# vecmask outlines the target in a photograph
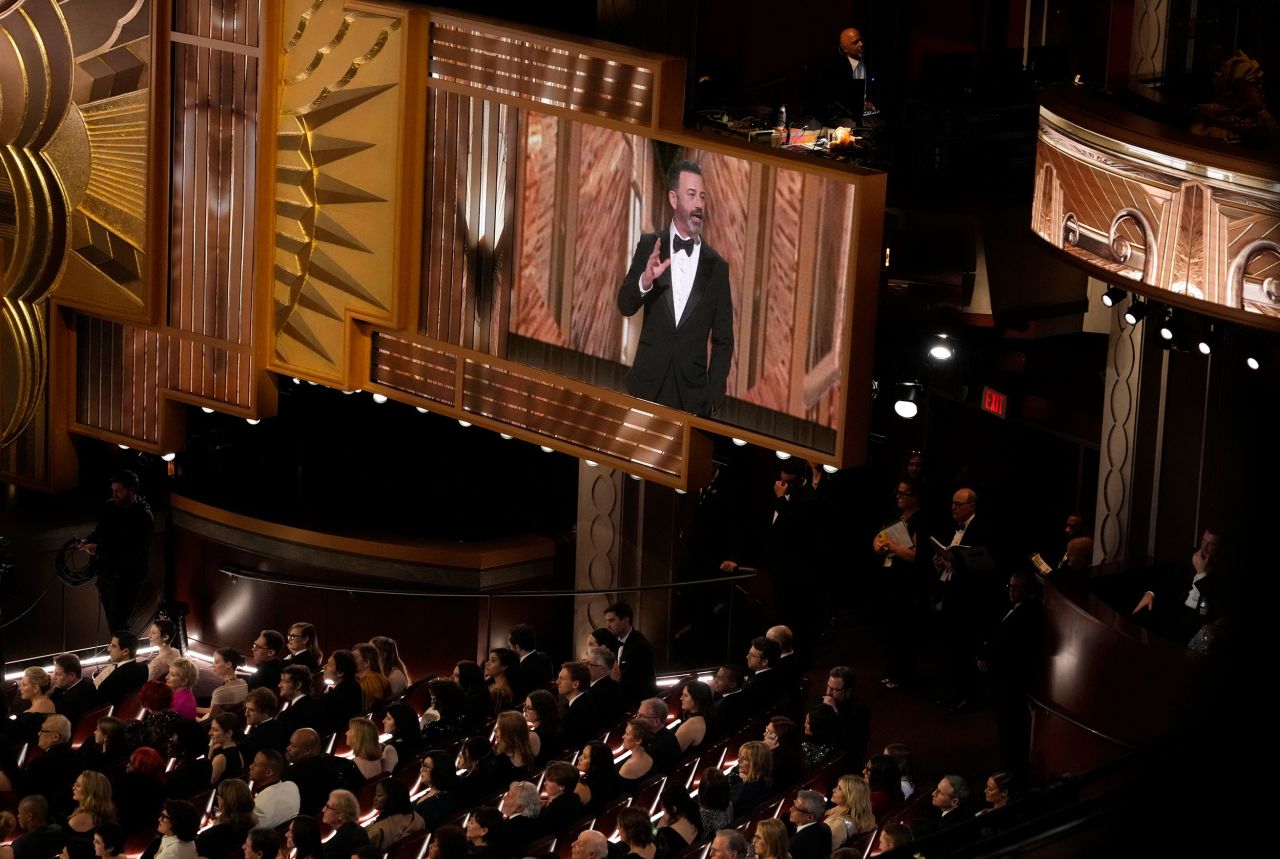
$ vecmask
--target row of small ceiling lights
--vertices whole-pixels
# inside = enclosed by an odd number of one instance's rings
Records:
[[[1221,345],[1223,333],[1221,326],[1217,323],[1199,318],[1192,314],[1178,314],[1173,308],[1143,298],[1136,293],[1130,296],[1127,290],[1117,286],[1111,286],[1102,294],[1101,301],[1107,308],[1114,308],[1128,297],[1128,304],[1123,313],[1123,320],[1133,327],[1149,316],[1158,317],[1160,322],[1159,334],[1163,348],[1176,348],[1182,343],[1194,342],[1198,353],[1208,356]],[[1246,366],[1252,370],[1260,370],[1261,359],[1256,354],[1247,354],[1245,360]],[[1198,321],[1199,332],[1193,331]]]

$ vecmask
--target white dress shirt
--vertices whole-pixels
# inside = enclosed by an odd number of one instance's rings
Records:
[[[669,253],[670,265],[668,269],[672,285],[672,296],[674,301],[675,321],[679,324],[688,301],[700,258],[701,242],[700,238],[696,238],[692,253],[687,253],[683,250],[675,253],[675,237],[686,238],[680,235],[673,220],[669,227],[666,247]],[[642,295],[647,294],[652,288],[652,283],[646,286],[642,274],[639,286]]]
[[[254,812],[258,827],[273,828],[297,816],[300,808],[300,793],[296,784],[289,781],[280,781],[265,788],[256,796]]]

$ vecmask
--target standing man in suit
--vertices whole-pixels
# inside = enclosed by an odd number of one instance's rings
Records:
[[[154,530],[154,516],[145,498],[138,494],[139,482],[137,474],[126,469],[111,478],[112,497],[104,508],[96,528],[79,543],[79,547],[96,558],[97,566],[97,583],[109,630],[128,628],[140,592],[149,572],[149,549]]]
[[[291,734],[303,728],[310,728],[318,732],[324,725],[324,714],[321,702],[311,694],[312,682],[311,672],[304,665],[289,665],[283,670],[278,687],[279,691],[280,711],[278,718],[284,730]]]
[[[109,661],[94,674],[93,681],[104,701],[117,706],[128,696],[138,691],[148,678],[148,666],[135,660],[138,643],[137,636],[128,630],[119,630],[113,636],[107,650]]]
[[[50,696],[57,712],[66,716],[74,728],[84,714],[104,704],[104,700],[94,682],[82,676],[82,666],[78,657],[70,653],[64,653],[55,657],[52,681],[55,688]]]
[[[619,722],[625,715],[620,684],[610,676],[616,663],[616,656],[606,647],[588,647],[587,664],[591,678],[589,690],[595,701],[600,728],[610,728]]]
[[[519,658],[519,667],[516,676],[509,678],[515,687],[515,700],[522,701],[531,692],[536,689],[547,689],[555,676],[555,670],[550,655],[536,649],[536,633],[533,627],[527,624],[517,624],[511,628],[508,639],[509,647]]]
[[[974,694],[977,650],[990,621],[989,607],[996,604],[992,598],[999,580],[984,571],[962,567],[951,556],[939,553],[934,557],[938,573],[933,600],[939,636],[948,654],[946,673],[946,690],[938,700],[939,705],[950,712],[957,713],[966,711]],[[961,487],[952,495],[951,510],[954,529],[951,539],[941,538],[947,547],[981,547],[994,554],[986,521],[978,512],[978,495],[972,488]]]
[[[978,669],[989,674],[996,711],[998,739],[1002,769],[1012,774],[1018,785],[1026,785],[1029,774],[1029,756],[1031,737],[1031,717],[1027,696],[1033,692],[1041,661],[1045,658],[1043,606],[1036,592],[1036,581],[1031,574],[1018,571],[1009,576],[1008,587],[1010,607],[980,651]]]
[[[618,661],[614,677],[621,683],[623,705],[628,708],[634,708],[641,700],[656,694],[656,666],[653,648],[644,635],[633,626],[633,613],[628,603],[619,602],[607,607],[604,616],[606,628],[619,639]]]
[[[789,820],[795,827],[795,831],[789,840],[788,851],[793,859],[823,859],[831,853],[832,834],[829,826],[823,820],[826,803],[821,793],[811,790],[800,790],[789,812]]]
[[[568,748],[582,748],[599,730],[599,721],[594,699],[588,689],[590,685],[590,672],[585,662],[565,662],[557,677],[557,689],[565,702],[562,720],[564,743]]]
[[[626,379],[628,394],[703,416],[714,414],[723,403],[733,351],[733,312],[728,263],[702,239],[706,198],[701,168],[693,161],[681,160],[673,164],[666,174],[666,187],[673,218],[665,231],[640,237],[629,269],[619,289],[617,301],[620,312],[628,318],[644,307],[644,319],[634,363]],[[711,357],[707,360],[708,337],[711,343]]]

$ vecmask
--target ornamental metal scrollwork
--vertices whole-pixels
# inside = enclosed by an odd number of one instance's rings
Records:
[[[1245,270],[1252,258],[1260,254],[1269,251],[1280,257],[1280,243],[1265,239],[1258,239],[1244,246],[1231,261],[1227,275],[1227,306],[1244,309],[1244,284]],[[1264,294],[1273,302],[1280,303],[1280,282],[1274,277],[1266,277],[1262,283]]]

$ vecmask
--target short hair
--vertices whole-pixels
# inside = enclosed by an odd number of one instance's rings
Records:
[[[115,473],[111,478],[110,483],[118,483],[126,489],[132,491],[136,491],[140,485],[138,476],[135,472],[126,469]]]
[[[617,659],[613,651],[606,647],[602,646],[588,648],[587,662],[604,668],[610,672],[616,663]]]
[[[623,839],[631,847],[643,847],[653,843],[653,836],[652,823],[648,814],[645,810],[635,807],[628,807],[619,811],[617,818],[617,827]]]
[[[307,668],[301,665],[288,665],[281,673],[281,678],[286,678],[295,686],[309,692],[312,684],[312,674]]]
[[[518,816],[523,816],[531,818],[535,818],[539,816],[542,807],[538,787],[530,781],[515,781],[510,784],[507,793],[514,796],[518,810]]]
[[[115,632],[113,636],[117,641],[118,646],[121,650],[128,651],[131,657],[136,657],[139,640],[137,635],[130,630],[126,629],[122,629]]]
[[[472,818],[479,827],[485,830],[485,842],[491,846],[498,841],[498,832],[504,821],[502,813],[499,809],[489,806],[479,806],[472,811]]]
[[[781,656],[781,648],[777,642],[764,636],[755,637],[751,642],[750,647],[758,651],[770,667],[774,667]]]
[[[194,840],[199,830],[200,814],[191,802],[178,799],[165,800],[164,809],[169,819],[173,834],[181,841],[188,842]]]
[[[655,710],[655,715],[665,721],[669,711],[666,701],[662,698],[657,697],[653,697],[642,700],[637,709],[637,715],[642,714],[646,709]]]
[[[357,798],[351,791],[343,789],[337,789],[330,792],[329,797],[329,804],[334,812],[344,821],[353,822],[359,818],[359,804]]]
[[[771,780],[772,772],[772,750],[764,743],[760,741],[749,741],[739,746],[739,760],[745,759],[749,762],[751,771],[749,777],[742,780],[746,782],[753,781],[763,781],[767,783]]]
[[[68,742],[71,736],[72,727],[70,721],[65,715],[57,714],[49,714],[42,723],[42,731],[56,731],[59,739],[60,743]]]
[[[430,759],[432,765],[431,784],[438,790],[447,792],[455,789],[460,782],[455,765],[456,756],[440,749],[434,749],[426,753],[423,763]]]
[[[792,646],[793,642],[793,632],[787,625],[775,625],[766,630],[766,637],[777,642],[782,650],[786,650]]]
[[[33,794],[25,797],[19,802],[19,809],[25,809],[27,813],[42,823],[48,823],[50,809],[48,801],[44,796],[37,794]]]
[[[246,697],[246,703],[252,703],[255,708],[269,717],[274,717],[278,711],[278,700],[275,692],[266,687],[259,687],[249,691]]]
[[[631,729],[636,737],[642,744],[646,743],[652,738],[654,731],[647,722],[639,719],[634,719],[627,722],[627,728]]]
[[[591,683],[590,671],[586,663],[581,661],[563,662],[561,670],[567,670],[572,680],[578,683],[580,691],[586,691],[589,687]]]
[[[145,709],[152,712],[168,710],[172,703],[172,690],[165,683],[158,681],[147,681],[139,690],[140,702]]]
[[[194,663],[190,660],[184,657],[177,657],[170,664],[170,672],[175,673],[182,683],[184,688],[192,691],[198,682],[199,673]]]
[[[812,466],[803,458],[794,456],[781,463],[780,470],[781,472],[790,476],[799,478],[806,482],[812,481]]]
[[[295,856],[305,859],[320,859],[324,854],[319,821],[315,817],[300,814],[288,823],[287,834],[292,837],[295,849]]]
[[[118,854],[124,849],[127,838],[124,828],[117,821],[101,821],[94,832],[101,838],[108,853],[113,854]]]
[[[914,834],[908,825],[899,821],[888,821],[882,827],[882,835],[888,838],[894,848],[898,847],[911,842],[914,840]]]
[[[612,604],[605,609],[605,614],[613,613],[617,618],[629,621],[633,619],[633,614],[631,606],[627,603],[623,602],[617,602]]]
[[[432,840],[436,847],[439,859],[466,859],[469,849],[469,842],[463,829],[455,824],[445,824],[436,828],[432,835]]]
[[[277,653],[284,649],[285,643],[285,638],[280,632],[272,629],[265,629],[260,632],[260,637],[264,639],[268,649]]]
[[[852,668],[842,665],[833,667],[829,672],[828,676],[831,678],[841,679],[844,687],[843,691],[852,692],[856,686],[856,675]]]
[[[825,799],[819,791],[809,790],[802,790],[797,793],[794,803],[794,807],[799,807],[802,811],[821,817],[825,811],[826,803]]]
[[[952,789],[952,797],[959,805],[963,805],[970,797],[970,790],[966,780],[962,776],[956,775],[945,775],[942,780],[947,781],[950,785]]]
[[[665,188],[669,191],[676,191],[679,187],[679,177],[681,173],[688,172],[701,176],[703,172],[697,163],[687,159],[676,160],[669,168],[665,176]]]
[[[509,643],[514,647],[518,647],[524,651],[532,651],[536,649],[536,632],[532,626],[523,622],[512,627],[509,632],[508,637]]]
[[[216,650],[216,655],[220,657],[224,662],[230,665],[234,668],[238,668],[244,665],[246,661],[244,655],[239,652],[236,648],[228,647],[221,647]]]
[[[587,829],[578,834],[577,841],[583,843],[587,859],[605,859],[609,851],[609,844],[607,836],[603,833],[592,829]]]
[[[747,855],[748,845],[743,833],[735,829],[722,829],[715,832],[714,837],[724,838],[725,842],[725,848],[729,853],[743,858]]]
[[[35,665],[24,670],[23,676],[30,683],[38,688],[42,694],[47,694],[52,686],[52,680],[49,674],[41,667]]]
[[[278,775],[283,772],[285,765],[285,758],[281,752],[272,748],[262,748],[255,755],[262,758],[262,762],[273,774]]]
[[[166,764],[166,759],[155,749],[148,746],[144,746],[136,749],[129,758],[128,767],[132,772],[147,778],[158,781],[163,778]]]
[[[62,653],[55,657],[54,661],[55,665],[63,669],[64,672],[78,676],[82,676],[83,670],[80,659],[74,654],[70,653]]]
[[[253,852],[266,858],[278,856],[281,840],[279,835],[274,828],[260,827],[250,830],[247,839]]]
[[[571,792],[576,788],[580,780],[580,776],[575,766],[565,761],[552,761],[545,767],[545,780],[556,784],[562,788],[566,793]]]
[[[333,661],[335,672],[341,676],[345,680],[353,678],[356,673],[356,666],[352,653],[348,650],[340,649],[331,652],[329,659]]]
[[[698,802],[702,807],[715,811],[725,811],[729,809],[732,790],[728,778],[721,770],[714,766],[708,766],[703,770],[698,787]]]

